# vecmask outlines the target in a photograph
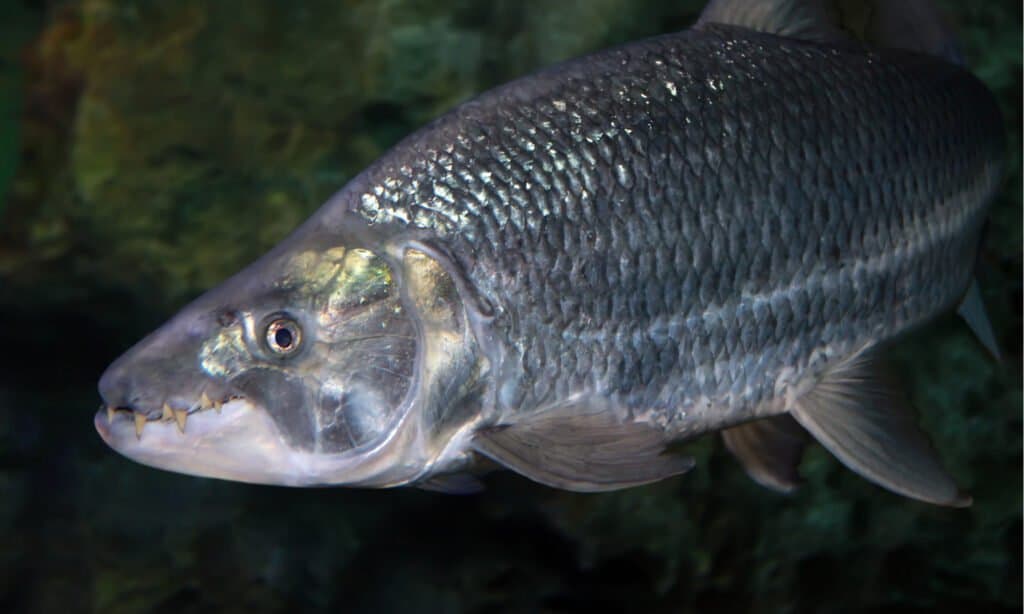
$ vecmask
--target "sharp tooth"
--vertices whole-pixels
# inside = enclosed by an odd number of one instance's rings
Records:
[[[115,408],[112,406],[107,406],[106,410],[108,421],[108,423],[112,423],[116,413]]]
[[[136,412],[134,414],[135,430],[137,438],[140,439],[145,425],[147,420],[145,414]]]
[[[170,406],[165,402],[162,407],[162,414],[161,418],[168,421],[174,418],[174,413]]]
[[[223,405],[222,401],[218,400],[213,402],[213,408],[218,414],[221,412],[222,406]]]
[[[179,431],[183,434],[185,431],[185,427],[188,414],[187,410],[173,410],[174,415]]]
[[[213,403],[208,396],[204,391],[200,398],[200,402],[199,406],[201,410],[205,410],[213,407]]]

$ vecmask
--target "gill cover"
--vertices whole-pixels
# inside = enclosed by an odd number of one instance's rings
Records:
[[[417,421],[426,469],[419,479],[458,472],[468,467],[472,462],[465,445],[484,416],[484,396],[491,364],[478,339],[488,320],[488,310],[479,303],[450,258],[434,247],[420,243],[410,243],[398,248],[402,258],[403,290],[406,303],[416,318],[419,344],[417,389],[413,401],[412,414]]]
[[[410,316],[415,340],[415,359],[408,387],[390,422],[375,440],[338,454],[318,453],[309,457],[307,462],[315,466],[316,484],[386,487],[425,482],[464,469],[470,462],[464,443],[481,417],[480,410],[489,363],[480,348],[474,330],[484,316],[471,307],[470,290],[464,287],[451,262],[440,252],[426,245],[415,243],[402,243],[382,250],[390,256],[402,310]]]

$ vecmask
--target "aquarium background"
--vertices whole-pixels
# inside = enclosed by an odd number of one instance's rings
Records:
[[[751,483],[715,437],[688,446],[699,463],[691,474],[643,488],[596,496],[557,492],[509,474],[490,474],[484,494],[459,497],[412,490],[291,489],[253,486],[169,474],[131,463],[105,447],[93,429],[97,378],[111,360],[190,299],[260,255],[396,140],[472,95],[549,63],[611,45],[688,26],[704,3],[699,0],[453,0],[41,1],[0,0],[0,459],[0,612],[123,613],[260,612],[1018,612],[1021,607],[1021,85],[1021,5],[1019,1],[945,2],[973,69],[997,94],[1007,121],[1010,174],[995,204],[979,270],[980,283],[1005,356],[994,363],[955,316],[945,317],[898,343],[891,357],[945,460],[976,502],[966,511],[937,508],[891,495],[854,476],[816,446],[802,464],[807,485],[790,497],[767,491]]]

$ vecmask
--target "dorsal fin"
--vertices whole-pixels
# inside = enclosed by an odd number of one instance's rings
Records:
[[[880,47],[898,48],[936,56],[963,67],[966,62],[952,27],[931,0],[873,0],[869,2],[862,0],[849,0],[839,3],[845,6],[870,5],[863,12],[866,18],[862,18],[863,32],[855,30],[854,22],[844,16],[842,27],[867,43]]]
[[[710,23],[738,26],[757,31],[788,37],[821,42],[831,42],[846,38],[838,24],[835,12],[830,7],[831,2],[824,0],[711,0],[701,15],[698,25]]]
[[[934,55],[960,65],[964,64],[963,57],[951,28],[931,0],[710,0],[697,25],[712,23],[738,26],[767,33],[817,42],[833,42],[856,39],[873,46],[884,48],[896,48]]]

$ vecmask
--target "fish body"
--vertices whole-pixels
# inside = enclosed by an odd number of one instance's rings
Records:
[[[802,378],[860,347],[886,340],[957,305],[970,280],[987,201],[999,178],[1002,133],[998,112],[987,89],[962,69],[928,56],[847,50],[730,27],[712,26],[645,41],[579,60],[499,89],[461,108],[408,140],[354,182],[326,212],[385,228],[390,242],[412,234],[446,252],[493,315],[489,325],[501,355],[496,406],[503,420],[582,394],[604,397],[628,412],[680,433],[700,432],[783,410]]]
[[[999,182],[1004,148],[1000,115],[990,92],[964,68],[935,55],[865,46],[852,40],[752,30],[749,16],[721,24],[712,19],[738,2],[716,2],[697,27],[569,61],[483,94],[405,139],[354,180],[272,253],[196,302],[113,365],[100,385],[110,411],[96,417],[105,440],[141,462],[202,475],[287,484],[421,485],[452,491],[467,487],[450,476],[472,471],[484,456],[545,484],[577,490],[603,490],[643,483],[687,470],[693,462],[665,450],[674,442],[724,429],[727,444],[759,482],[785,490],[792,486],[806,430],[852,469],[892,490],[940,504],[965,503],[894,394],[875,374],[873,354],[887,341],[968,299],[986,207]],[[188,460],[181,459],[187,424],[198,432]],[[231,416],[216,418],[205,406],[223,401]],[[118,410],[130,410],[137,425],[133,434]]]

